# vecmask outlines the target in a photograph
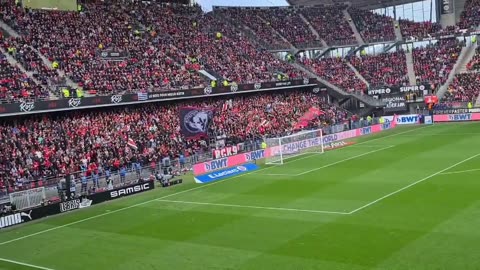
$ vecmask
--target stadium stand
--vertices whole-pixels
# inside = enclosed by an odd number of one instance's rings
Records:
[[[245,26],[252,30],[258,40],[262,42],[262,45],[267,46],[268,49],[290,49],[290,44],[284,41],[271,26],[272,25],[261,19],[259,15],[260,11],[256,10],[250,10],[231,8],[223,8],[216,11],[220,15],[231,20],[232,23],[236,23],[239,25]]]
[[[423,48],[417,48],[413,50],[414,66],[415,73],[417,77],[417,82],[429,82],[434,85],[439,86],[445,83],[449,74],[458,58],[462,48],[465,44],[457,39],[452,39],[440,40]]]
[[[480,1],[478,0],[467,0],[465,3],[464,9],[461,14],[460,21],[458,24],[461,29],[477,28],[480,23]]]
[[[474,103],[478,97],[480,93],[480,73],[464,73],[460,74],[457,74],[454,79],[449,88],[444,98],[444,101],[451,101],[472,102]]]
[[[303,21],[299,14],[300,11],[294,8],[280,8],[276,9],[261,9],[258,14],[269,24],[283,36],[291,43],[297,47],[301,48],[310,47],[321,47],[321,42],[315,36],[309,28],[307,24]]]
[[[319,7],[310,7],[301,9],[301,13],[305,16],[319,34],[322,39],[326,41],[328,45],[345,45],[356,44],[356,42],[353,31],[346,20],[342,11],[347,8],[347,4],[336,4],[338,5]]]
[[[377,55],[372,55],[356,56],[349,59],[349,60],[366,80],[370,83],[370,87],[387,86],[393,86],[405,85],[408,83],[408,79],[406,61],[405,53],[402,50],[397,52],[389,53],[384,53]]]
[[[182,106],[196,106],[213,108],[217,110],[209,132],[217,136],[227,136],[231,140],[239,142],[254,137],[273,136],[293,131],[295,122],[312,106],[322,109],[325,113],[310,125],[320,127],[332,124],[341,123],[347,119],[348,115],[346,111],[325,102],[323,98],[310,92],[298,91],[281,93],[266,93],[228,98],[219,98],[164,104],[154,104],[86,112],[73,112],[57,115],[43,115],[12,119],[3,119],[0,124],[0,147],[4,150],[0,154],[0,178],[7,189],[16,190],[26,187],[25,183],[32,181],[45,180],[70,172],[79,172],[92,164],[96,167],[110,168],[114,172],[124,165],[130,167],[132,162],[138,162],[147,166],[152,162],[159,162],[164,156],[177,157],[181,154],[188,156],[201,152],[204,146],[201,140],[188,140],[182,137],[179,131],[178,109]],[[137,151],[127,145],[129,138],[136,143]]]
[[[300,59],[300,62],[322,78],[343,89],[348,92],[357,92],[364,93],[367,88],[367,85],[357,77],[352,69],[346,64],[344,58],[335,58],[309,59],[306,58]]]
[[[431,34],[433,34],[441,31],[442,29],[441,25],[438,23],[433,23],[428,21],[426,22],[415,22],[408,20],[401,19],[399,21],[398,20],[402,35],[405,38],[411,38],[409,37],[418,38],[425,37]]]
[[[392,18],[387,16],[377,14],[370,11],[362,10],[354,8],[350,8],[349,12],[355,24],[362,36],[366,42],[376,42],[391,41],[395,40],[394,26]]]
[[[476,50],[475,54],[471,60],[467,65],[467,69],[473,71],[479,71],[480,69],[480,47],[477,47]]]
[[[0,54],[0,99],[2,103],[6,103],[28,101],[33,100],[37,98],[47,98],[49,95],[48,91],[44,89],[24,73],[17,67],[10,64],[7,60],[5,54]]]

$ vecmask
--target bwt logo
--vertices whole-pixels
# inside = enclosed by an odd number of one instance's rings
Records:
[[[387,120],[389,122],[385,122],[382,127],[383,130],[390,129],[391,127],[391,122]]]
[[[402,123],[408,124],[409,123],[417,123],[418,121],[418,116],[414,115],[410,115],[412,116],[402,116],[399,118],[399,122]]]
[[[227,162],[228,158],[221,158],[223,159],[214,160],[210,162],[205,163],[205,170],[210,171],[219,169],[228,167],[227,166]]]
[[[468,121],[472,120],[472,114],[456,114],[452,115],[448,115],[449,121]]]
[[[247,161],[251,161],[261,159],[265,157],[265,151],[263,150],[256,150],[258,151],[249,152],[251,153],[246,153],[245,156]]]

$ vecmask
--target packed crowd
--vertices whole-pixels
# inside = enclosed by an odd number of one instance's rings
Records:
[[[471,60],[467,65],[467,69],[473,71],[480,71],[480,47],[477,47],[476,50],[475,54]]]
[[[276,73],[283,73],[289,77],[300,77],[302,74],[276,58],[270,53],[260,50],[238,31],[215,16],[203,14],[199,7],[173,6],[144,2],[127,4],[100,2],[93,4],[85,4],[83,12],[44,11],[40,10],[30,11],[17,7],[11,1],[1,3],[2,19],[24,36],[21,42],[26,41],[43,54],[52,62],[57,62],[65,74],[85,90],[105,94],[116,92],[128,92],[193,88],[205,86],[210,83],[199,75],[199,69],[205,69],[220,80],[224,79],[238,83],[271,81],[277,79]],[[101,54],[109,51],[120,54],[124,58],[112,59],[106,58]],[[41,70],[44,77],[48,72],[42,67],[36,67],[37,71]],[[37,62],[28,51],[29,60]]]
[[[480,24],[480,0],[466,0],[464,10],[461,14],[460,21],[458,24],[460,28],[464,29],[473,28],[473,29],[477,28]]]
[[[372,42],[391,41],[395,40],[395,36],[393,18],[386,16],[377,14],[367,10],[362,10],[354,8],[351,8],[348,10],[358,30],[366,42]]]
[[[225,18],[228,18],[234,24],[240,27],[246,26],[249,29],[255,34],[256,39],[258,39],[263,45],[269,49],[290,49],[290,44],[284,41],[271,26],[271,24],[267,22],[259,16],[260,10],[249,10],[233,8],[228,8],[226,9],[221,9],[215,12]]]
[[[353,91],[364,93],[367,88],[367,85],[357,77],[353,70],[346,64],[345,59],[339,57],[335,58],[312,59],[305,58],[300,60],[301,63],[309,68],[313,71],[319,76],[324,79],[346,91],[351,92],[355,92]]]
[[[457,60],[462,48],[465,44],[457,39],[450,39],[440,40],[423,48],[417,48],[413,49],[414,69],[417,78],[417,82],[429,82],[437,86],[445,83],[449,74]]]
[[[406,38],[411,38],[409,37],[418,38],[425,37],[431,34],[437,33],[441,31],[442,29],[441,25],[438,23],[428,22],[430,21],[422,22],[414,22],[409,20],[399,19],[399,24],[401,31],[403,37]]]
[[[313,33],[305,22],[300,16],[300,11],[296,9],[292,8],[281,8],[277,9],[261,9],[258,14],[270,25],[291,43],[297,47],[301,48],[313,46],[321,46],[321,42]]]
[[[302,91],[279,93],[266,93],[243,96],[236,96],[230,99],[216,98],[178,103],[141,105],[143,106],[118,108],[111,110],[97,110],[86,112],[72,112],[55,115],[43,115],[1,120],[0,126],[0,146],[2,150],[0,154],[0,184],[12,190],[22,188],[26,182],[42,179],[79,171],[88,167],[109,169],[113,172],[137,162],[150,167],[151,163],[158,164],[163,157],[168,156],[175,158],[181,155],[190,156],[205,150],[206,144],[199,140],[188,140],[181,135],[179,127],[179,108],[183,106],[195,106],[205,108],[213,108],[216,112],[212,123],[209,128],[209,134],[224,135],[238,142],[254,137],[258,138],[267,135],[275,136],[279,133],[293,132],[296,121],[311,107],[315,106],[325,112],[314,122],[318,127],[341,122],[347,118],[347,112],[326,103],[322,97],[314,93]]]
[[[59,84],[64,81],[55,70],[54,71],[51,67],[47,67],[38,54],[33,49],[31,46],[29,46],[27,41],[20,37],[16,38],[12,37],[5,40],[3,45],[6,50],[24,67],[27,72],[32,72],[34,77],[44,86],[55,85]]]
[[[349,59],[352,64],[370,84],[370,87],[387,86],[393,86],[406,85],[408,82],[408,74],[405,53],[401,50],[396,52],[388,53],[384,53],[376,55],[368,55],[356,56]]]
[[[8,61],[5,55],[0,53],[0,103],[6,103],[28,101],[34,100],[36,98],[45,98],[49,96],[48,91],[43,88],[39,85],[33,80],[29,77],[16,66],[11,65]]]
[[[339,5],[320,7],[310,7],[302,9],[301,12],[319,34],[322,39],[326,41],[328,45],[343,45],[356,44],[356,40],[353,31],[344,16],[343,12],[348,6],[344,4],[337,4]]]
[[[480,73],[463,73],[456,75],[447,92],[444,97],[444,101],[453,101],[470,102],[475,103],[480,93]]]

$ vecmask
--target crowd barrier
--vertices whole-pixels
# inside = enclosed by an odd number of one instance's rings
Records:
[[[236,166],[268,157],[270,157],[275,154],[278,149],[268,148],[266,149],[258,150],[209,161],[196,164],[193,167],[193,172],[195,176],[207,174],[219,170]],[[327,135],[323,137],[323,143],[324,145],[332,142],[339,141],[383,131],[389,129],[396,127],[396,121],[387,121],[383,124],[377,124],[369,126]],[[299,144],[295,147],[308,147],[307,142],[303,146]],[[291,147],[290,145],[286,145],[284,150],[288,151]],[[316,142],[310,142],[311,144]],[[317,143],[319,145],[319,140]]]
[[[154,180],[149,180],[151,181],[140,182],[106,191],[91,194],[82,199],[77,199],[51,204],[7,215],[0,217],[0,229],[12,226],[50,216],[74,210],[88,207],[92,205],[124,197],[155,189]]]

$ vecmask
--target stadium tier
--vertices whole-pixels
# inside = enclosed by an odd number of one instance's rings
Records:
[[[365,1],[289,0],[290,7],[210,7],[200,0],[125,1],[121,0],[3,0],[0,9],[0,269],[84,270],[144,270],[148,269],[237,270],[347,269],[355,270],[480,269],[478,261],[479,154],[480,122],[480,49],[477,38],[480,33],[480,0],[452,1]]]

